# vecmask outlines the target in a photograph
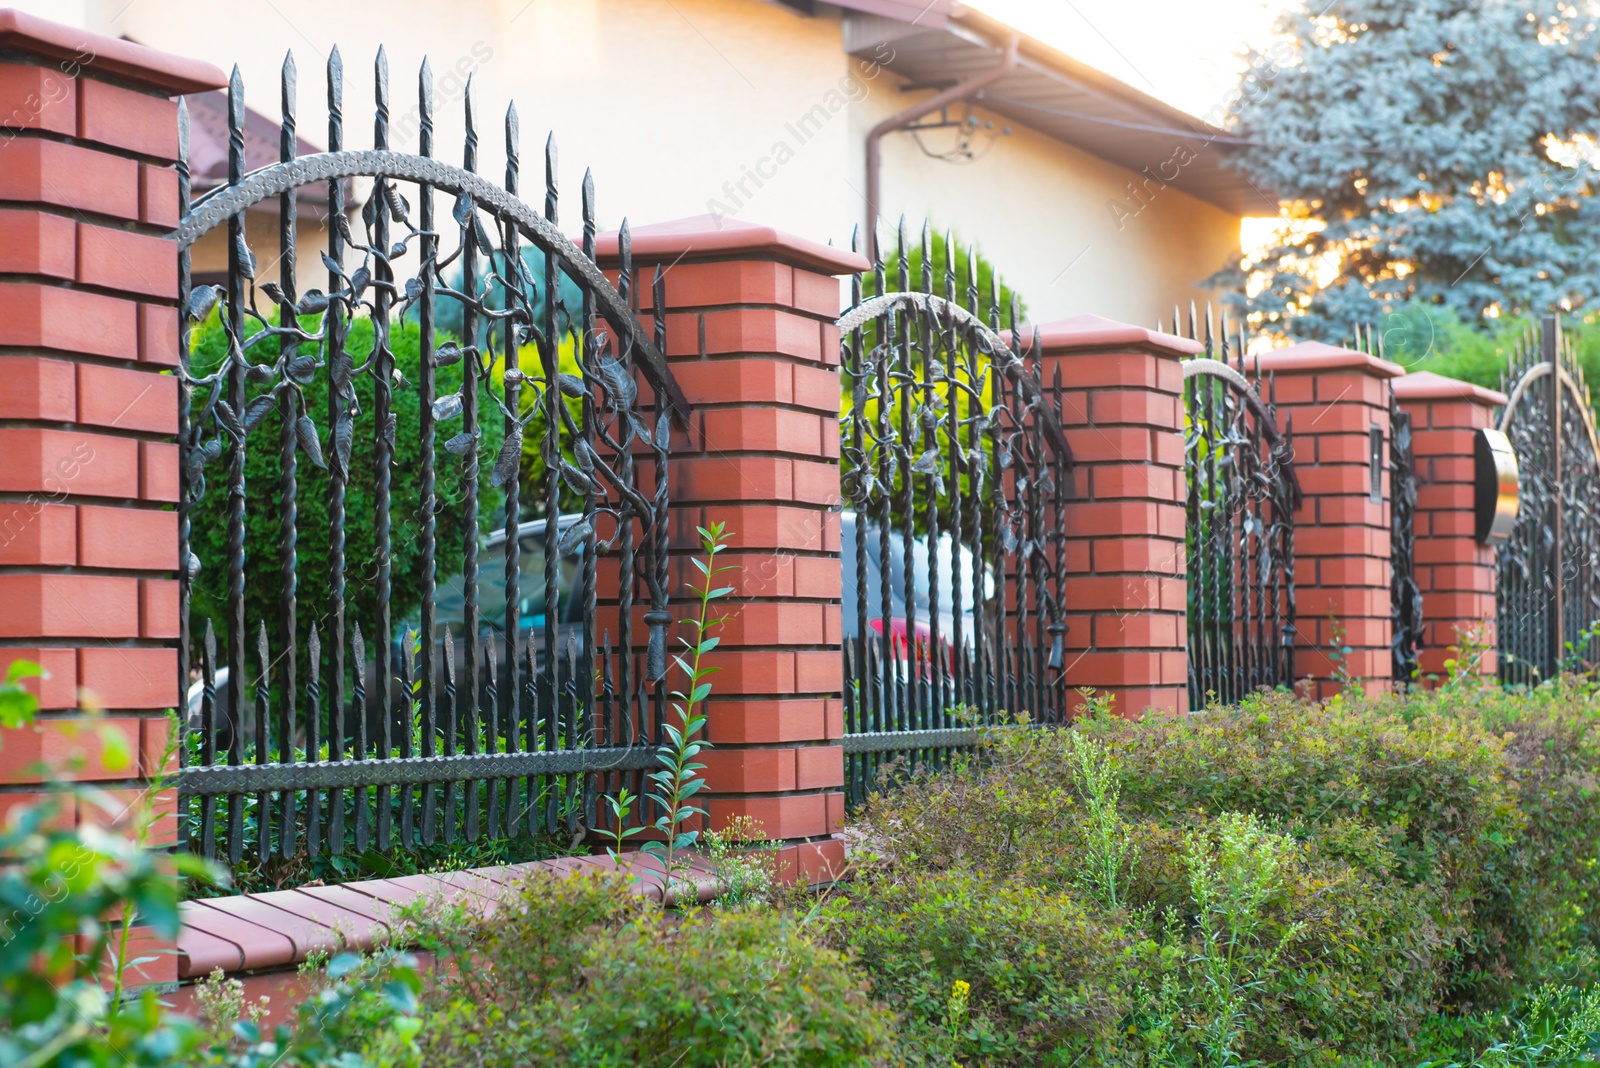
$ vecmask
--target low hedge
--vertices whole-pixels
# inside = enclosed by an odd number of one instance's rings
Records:
[[[1600,936],[1593,874],[1600,861],[1600,744],[1595,687],[1571,679],[1522,696],[1456,684],[1441,694],[1343,698],[1310,706],[1278,693],[1188,719],[1089,719],[1070,729],[1001,732],[975,757],[872,798],[857,825],[857,876],[817,900],[764,893],[695,913],[662,912],[619,878],[537,879],[487,920],[442,906],[417,910],[403,944],[432,952],[433,967],[393,950],[332,960],[289,1023],[267,1034],[259,1012],[226,982],[203,987],[199,1022],[161,1011],[153,995],[113,1008],[90,976],[58,992],[36,980],[37,963],[69,960],[85,921],[121,901],[173,921],[171,879],[132,888],[122,870],[144,853],[82,870],[81,894],[38,897],[68,859],[109,839],[96,829],[53,829],[41,810],[24,816],[13,850],[28,862],[0,872],[0,898],[36,913],[22,935],[34,939],[0,987],[1,1044],[18,1062],[106,1063],[101,1046],[136,1064],[466,1066],[514,1064],[1184,1066],[1573,1066],[1600,1062]]]
[[[860,828],[880,853],[826,913],[829,944],[856,953],[879,995],[907,1021],[907,1031],[947,1035],[949,1057],[977,1064],[1067,1063],[1092,1047],[1096,1063],[1208,1063],[1219,1058],[1278,1064],[1412,1063],[1437,1045],[1441,1018],[1488,1019],[1546,981],[1592,984],[1600,938],[1593,873],[1600,858],[1600,744],[1594,687],[1572,679],[1525,695],[1458,683],[1440,694],[1337,698],[1314,706],[1277,692],[1191,718],[1089,719],[1071,730],[1005,732],[966,764],[873,797]],[[988,975],[1048,963],[1042,996],[1017,997]],[[1074,966],[1018,917],[1098,948]],[[967,1027],[951,1029],[942,998],[957,981],[970,985]]]

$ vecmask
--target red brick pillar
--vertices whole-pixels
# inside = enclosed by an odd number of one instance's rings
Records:
[[[49,782],[93,782],[124,803],[138,798],[166,747],[168,714],[180,701],[177,649],[178,378],[177,247],[171,237],[178,221],[176,94],[220,88],[225,77],[214,67],[6,10],[0,19],[0,174],[0,346],[0,557],[0,670],[19,658],[41,663],[50,676],[34,684],[42,710],[35,728],[6,731],[0,742],[0,814],[40,799]],[[165,954],[142,968],[146,980],[175,980],[176,957]],[[101,742],[106,729],[122,736],[132,761],[121,763]],[[103,813],[65,800],[64,820],[104,821]],[[98,730],[85,730],[80,701],[107,710]],[[175,842],[175,820],[166,817],[154,827],[154,846]],[[159,807],[170,815],[176,800],[169,790]]]
[[[736,593],[722,606],[731,619],[721,629],[707,714],[712,748],[702,754],[712,826],[745,814],[759,821],[770,837],[784,841],[783,859],[792,871],[817,882],[842,869],[843,844],[831,837],[843,819],[843,725],[840,597],[839,338],[834,323],[841,311],[840,275],[867,268],[861,256],[763,227],[706,216],[631,230],[638,299],[648,310],[655,266],[664,268],[668,360],[693,410],[689,433],[675,435],[669,474],[675,615],[684,615],[698,573],[687,562],[701,550],[695,527],[723,521],[732,537],[725,560],[740,569],[725,576]],[[616,267],[616,234],[599,239],[602,265]]]
[[[1305,499],[1295,518],[1296,678],[1308,681],[1311,696],[1329,696],[1339,691],[1339,677],[1360,680],[1367,692],[1386,692],[1392,677],[1389,446],[1390,426],[1388,381],[1404,374],[1402,367],[1358,351],[1308,341],[1260,357],[1259,372],[1271,376],[1281,425],[1292,418],[1294,462]],[[1343,627],[1343,645],[1352,651],[1335,661],[1336,627]],[[1373,443],[1377,442],[1376,490],[1374,494]]]
[[[1133,717],[1147,710],[1187,712],[1187,588],[1185,558],[1185,486],[1181,360],[1196,353],[1200,346],[1189,340],[1086,315],[1041,326],[1043,381],[1050,383],[1059,367],[1064,388],[1060,416],[1075,463],[1064,520],[1067,541],[1065,596],[1067,615],[1066,685],[1112,695],[1116,712]],[[1082,704],[1074,694],[1069,706]]]
[[[1507,401],[1502,393],[1428,372],[1416,372],[1393,381],[1395,400],[1411,417],[1417,500],[1415,519],[1415,577],[1423,597],[1424,640],[1418,654],[1422,677],[1448,675],[1445,665],[1460,632],[1474,631],[1484,651],[1474,670],[1480,675],[1496,674],[1496,564],[1494,548],[1475,539],[1474,486],[1474,450],[1479,430],[1493,426],[1493,409]]]

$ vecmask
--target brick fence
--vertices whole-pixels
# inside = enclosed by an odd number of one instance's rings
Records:
[[[1474,448],[1478,431],[1493,425],[1493,409],[1507,401],[1502,393],[1423,371],[1394,381],[1394,393],[1399,406],[1411,415],[1413,450],[1418,487],[1415,523],[1415,577],[1424,600],[1424,636],[1418,655],[1422,676],[1444,676],[1460,633],[1475,631],[1485,650],[1474,671],[1492,677],[1499,667],[1495,649],[1495,549],[1476,540],[1474,526]]]
[[[138,797],[168,748],[168,712],[179,704],[177,559],[178,425],[178,252],[172,237],[178,214],[176,94],[220,88],[223,74],[211,65],[72,30],[14,12],[0,13],[0,42],[12,55],[0,68],[0,196],[8,205],[0,214],[0,429],[0,605],[0,670],[17,658],[39,662],[50,675],[34,685],[43,712],[37,728],[7,731],[0,738],[0,818],[19,805],[38,801],[45,784],[65,779],[95,783],[124,805]],[[175,790],[160,797],[152,845],[175,842]],[[108,815],[58,794],[67,821],[105,821]],[[165,955],[142,967],[147,980],[175,979],[175,958]],[[125,766],[103,742],[107,731],[120,735],[133,760]],[[90,730],[79,704],[105,711]]]
[[[1296,673],[1311,696],[1331,696],[1347,680],[1359,680],[1369,692],[1387,690],[1391,677],[1390,538],[1389,409],[1388,381],[1404,374],[1404,368],[1361,352],[1318,343],[1302,343],[1259,358],[1259,373],[1272,376],[1280,420],[1292,421],[1295,468],[1305,497],[1296,518],[1294,575],[1297,601]],[[1379,443],[1378,464],[1373,463],[1373,440]]]
[[[696,527],[722,521],[732,534],[727,581],[734,589],[712,664],[719,668],[708,705],[710,749],[703,756],[713,828],[741,815],[755,818],[770,836],[785,841],[784,860],[792,872],[817,880],[843,869],[843,843],[832,837],[844,817],[842,663],[839,446],[839,276],[867,268],[861,256],[763,227],[706,216],[632,230],[635,293],[650,308],[651,280],[658,265],[665,268],[666,356],[693,409],[691,427],[675,436],[669,474],[674,597],[679,597],[699,575],[686,562],[701,550]],[[598,248],[603,266],[616,270],[617,236],[602,236]]]
[[[0,737],[0,816],[41,798],[51,777],[91,781],[128,800],[155,774],[184,681],[178,677],[178,385],[176,95],[222,86],[216,67],[0,12],[0,126],[0,457],[0,667],[20,658],[42,663],[40,725]],[[858,255],[757,225],[705,217],[634,229],[635,290],[649,309],[652,272],[665,269],[666,356],[694,411],[675,437],[669,475],[673,593],[681,606],[700,524],[721,520],[733,532],[734,595],[716,659],[705,774],[712,825],[748,814],[779,840],[791,875],[822,881],[840,872],[844,817],[839,434],[840,278],[868,267]],[[1422,670],[1437,673],[1457,628],[1493,619],[1493,554],[1472,541],[1471,438],[1500,396],[1329,345],[1298,345],[1261,357],[1259,371],[1274,378],[1280,419],[1291,418],[1304,503],[1296,533],[1300,675],[1318,695],[1355,676],[1377,691],[1389,685],[1389,469],[1372,451],[1389,440],[1389,387],[1414,420],[1420,481],[1416,551],[1429,624]],[[1194,342],[1090,316],[1040,326],[1043,372],[1063,378],[1062,424],[1077,462],[1066,508],[1068,651],[1060,686],[1108,692],[1124,715],[1188,709],[1183,359],[1198,351]],[[100,725],[121,735],[135,763],[118,767],[83,724],[85,702],[106,710]],[[170,789],[155,845],[174,842]],[[158,956],[145,978],[170,982],[174,958]],[[616,237],[600,241],[602,264],[618,269]],[[1351,652],[1334,661],[1335,625]],[[65,819],[97,818],[70,808]]]

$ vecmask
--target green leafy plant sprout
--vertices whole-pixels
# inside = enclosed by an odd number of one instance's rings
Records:
[[[1580,631],[1576,639],[1564,642],[1564,654],[1561,661],[1560,670],[1562,674],[1588,674],[1595,670],[1594,650],[1596,642],[1600,640],[1600,619],[1591,622]]]
[[[611,815],[611,831],[609,835],[610,841],[607,848],[608,854],[613,861],[618,861],[627,839],[642,833],[646,828],[637,825],[629,826],[628,822],[638,798],[625,785],[614,795],[606,795],[605,800]]]
[[[718,882],[718,894],[714,902],[721,908],[749,908],[772,905],[778,877],[777,844],[766,835],[759,821],[749,816],[738,816],[720,830],[707,832],[704,839],[707,854]]]
[[[1111,911],[1123,907],[1125,890],[1121,883],[1122,876],[1136,861],[1137,844],[1127,832],[1119,812],[1120,792],[1117,769],[1107,747],[1073,729],[1066,733],[1066,756],[1072,776],[1078,785],[1085,816],[1085,853],[1078,875],[1081,885]]]
[[[1347,627],[1330,611],[1327,618],[1331,643],[1328,654],[1328,659],[1333,667],[1334,679],[1339,685],[1341,693],[1361,689],[1361,680],[1350,672],[1349,659],[1355,649],[1346,643]]]
[[[1191,832],[1186,838],[1182,855],[1195,908],[1199,949],[1192,962],[1198,974],[1197,990],[1207,1009],[1200,1035],[1206,1064],[1224,1066],[1240,1063],[1238,1049],[1247,1025],[1246,1010],[1252,998],[1274,974],[1281,955],[1301,933],[1303,922],[1291,923],[1270,946],[1263,943],[1267,905],[1283,890],[1283,868],[1293,842],[1268,831],[1256,816],[1229,812],[1221,816],[1215,845],[1202,833]]]
[[[663,767],[649,776],[654,788],[648,796],[658,807],[660,813],[650,827],[660,835],[643,844],[643,851],[659,858],[663,869],[663,900],[668,897],[679,872],[685,866],[680,854],[699,840],[699,828],[691,825],[695,817],[708,818],[708,813],[693,800],[705,788],[705,780],[696,773],[705,767],[694,759],[712,744],[701,736],[708,718],[700,709],[711,692],[710,676],[720,669],[704,664],[704,657],[718,646],[720,639],[711,632],[726,621],[726,617],[712,617],[712,604],[734,592],[732,586],[714,587],[716,575],[738,569],[733,566],[716,566],[716,556],[727,548],[728,536],[721,522],[698,528],[705,557],[690,560],[703,576],[694,593],[699,606],[695,616],[683,622],[693,627],[693,636],[679,639],[688,657],[676,653],[672,659],[687,680],[687,691],[674,691],[672,709],[678,721],[662,724],[668,739],[657,750],[657,761]]]

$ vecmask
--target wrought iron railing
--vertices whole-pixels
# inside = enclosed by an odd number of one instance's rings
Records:
[[[1593,668],[1600,652],[1600,453],[1590,394],[1574,352],[1555,317],[1547,317],[1513,349],[1502,389],[1508,396],[1497,423],[1515,450],[1520,477],[1520,505],[1510,538],[1497,549],[1497,634],[1500,679],[1512,685],[1535,685],[1568,670]]]
[[[629,295],[631,267],[625,226],[618,288],[596,266],[593,183],[583,181],[581,248],[559,229],[554,142],[546,148],[542,211],[522,201],[516,109],[505,115],[505,177],[499,185],[477,175],[478,134],[468,86],[461,167],[435,158],[433,80],[425,62],[417,83],[418,153],[392,149],[387,59],[378,51],[372,148],[346,148],[341,60],[336,49],[327,61],[327,152],[296,157],[296,78],[292,56],[283,66],[280,161],[245,173],[243,83],[236,70],[229,85],[229,181],[189,205],[188,173],[180,168],[183,332],[182,671],[196,679],[187,717],[179,815],[192,850],[231,859],[317,854],[595,826],[595,797],[627,776],[639,791],[665,696],[667,418],[685,407],[661,354],[661,299],[652,330],[638,324]],[[326,290],[297,287],[297,188],[327,183]],[[221,286],[190,286],[190,249],[205,233],[227,228],[227,278]],[[622,576],[614,635],[598,627],[597,566],[611,556]],[[258,249],[256,220],[276,217],[275,249]],[[633,636],[635,595],[646,602],[647,642]],[[638,477],[634,453],[651,460],[649,478]],[[367,189],[358,214],[346,196]],[[532,574],[522,554],[544,554]]]
[[[1390,436],[1387,460],[1390,474],[1391,532],[1391,564],[1392,680],[1398,684],[1414,685],[1418,680],[1420,669],[1418,654],[1424,638],[1424,600],[1416,574],[1416,544],[1415,521],[1418,497],[1411,418],[1395,401],[1391,388],[1390,407]]]
[[[1278,430],[1270,376],[1263,399],[1259,372],[1249,376],[1243,336],[1230,342],[1226,317],[1218,334],[1209,309],[1202,325],[1191,306],[1187,333],[1205,344],[1204,355],[1184,362],[1189,697],[1191,709],[1200,709],[1213,700],[1229,705],[1258,689],[1292,684],[1295,635],[1294,514],[1302,496],[1293,466],[1292,425]],[[1174,331],[1180,328],[1180,316],[1174,311]]]
[[[957,249],[947,235],[939,259],[931,233],[924,227],[916,271],[903,226],[891,260],[875,262],[870,282],[856,281],[852,308],[840,319],[844,398],[840,429],[844,519],[843,527],[846,785],[851,802],[861,801],[884,774],[937,767],[951,752],[972,746],[983,726],[1016,717],[1049,724],[1064,721],[1063,510],[1070,457],[1059,425],[1060,381],[1042,385],[1035,357],[1017,340],[1015,307],[1010,310],[1010,334],[1002,334],[997,279],[982,307],[975,261],[969,253],[965,279],[956,278]]]

